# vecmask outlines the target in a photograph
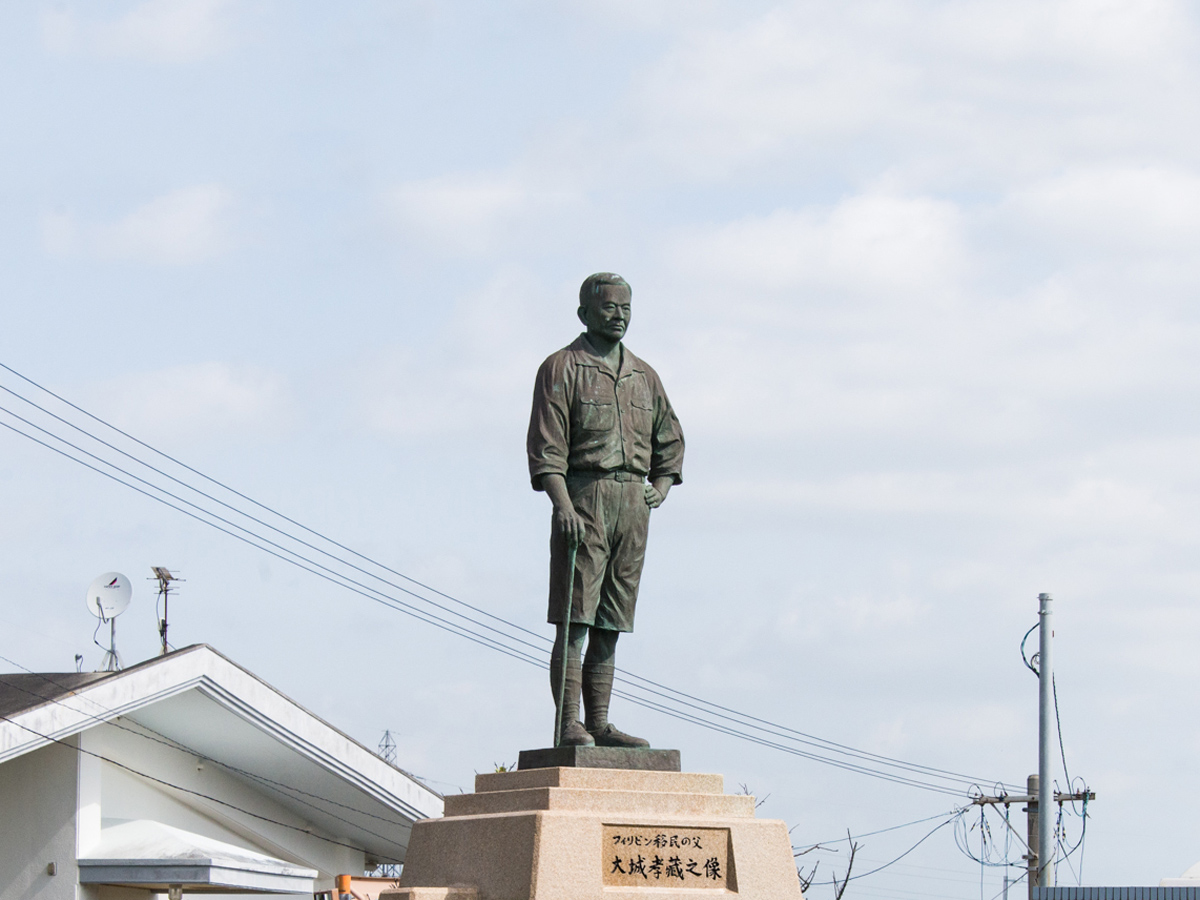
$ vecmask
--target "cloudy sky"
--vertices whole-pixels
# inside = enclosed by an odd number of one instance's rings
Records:
[[[592,270],[618,270],[635,286],[629,346],[659,370],[689,438],[685,482],[655,516],[636,633],[622,641],[620,664],[639,675],[795,730],[913,763],[1019,785],[1036,768],[1037,684],[1017,652],[1044,590],[1055,595],[1057,676],[1066,765],[1097,792],[1083,849],[1058,871],[1065,882],[1152,884],[1200,860],[1196,825],[1200,593],[1200,309],[1200,24],[1190,4],[1150,0],[1028,0],[878,3],[636,0],[394,1],[340,5],[202,0],[67,2],[0,5],[0,362],[156,448],[352,549],[482,610],[543,634],[549,502],[529,489],[522,447],[533,375],[541,358],[574,338],[577,284]],[[75,652],[100,665],[83,591],[97,573],[119,569],[135,581],[135,602],[118,627],[127,663],[155,653],[152,564],[177,569],[187,580],[172,607],[172,643],[208,642],[371,746],[390,728],[403,765],[446,792],[548,740],[554,714],[543,672],[305,573],[4,429],[0,437],[0,530],[4,669],[71,670]],[[758,813],[786,820],[799,847],[940,815],[964,799],[865,777],[616,701],[615,722],[766,798]],[[855,883],[855,897],[993,897],[1003,869],[980,872],[943,828],[900,864]],[[149,460],[152,455],[2,369],[0,385]],[[862,867],[898,857],[940,819],[863,840]],[[0,406],[84,446],[84,436],[6,392]],[[823,854],[818,882],[844,865],[845,850]],[[54,443],[5,411],[0,420]]]

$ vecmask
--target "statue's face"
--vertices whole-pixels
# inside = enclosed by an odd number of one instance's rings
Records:
[[[599,294],[589,299],[579,310],[579,317],[586,326],[588,334],[614,342],[622,340],[631,319],[631,293],[619,285],[602,285]]]

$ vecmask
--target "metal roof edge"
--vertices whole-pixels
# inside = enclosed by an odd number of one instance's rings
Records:
[[[63,695],[51,698],[0,721],[0,764],[53,742],[60,742],[90,728],[196,688],[211,699],[361,791],[413,819],[440,815],[442,796],[283,693],[209,645],[201,642],[142,662]],[[281,703],[314,724],[317,733],[299,734],[281,721],[280,710],[269,710],[270,703]],[[331,746],[332,741],[321,739],[321,732],[345,742],[344,749]],[[159,682],[148,674],[155,671],[171,676]],[[385,783],[400,776],[402,786]],[[397,793],[397,789],[414,795],[407,798]],[[266,696],[249,697],[258,690]],[[85,707],[89,702],[97,708],[91,711]]]

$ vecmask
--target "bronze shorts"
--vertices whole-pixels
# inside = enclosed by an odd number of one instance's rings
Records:
[[[585,536],[577,551],[570,622],[621,632],[633,632],[635,609],[647,538],[650,509],[645,500],[644,478],[621,473],[625,480],[568,474],[566,481],[569,495],[576,510],[585,523]],[[566,539],[552,531],[548,623],[562,623],[566,589],[568,555]]]

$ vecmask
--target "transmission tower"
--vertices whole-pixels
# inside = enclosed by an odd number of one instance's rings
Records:
[[[381,739],[378,750],[378,755],[388,762],[394,764],[396,759],[396,750],[397,746],[389,730],[385,730]]]
[[[378,746],[378,755],[390,764],[395,764],[397,745],[389,730],[385,730]],[[399,878],[402,866],[395,864],[379,864],[370,874],[374,877]]]

